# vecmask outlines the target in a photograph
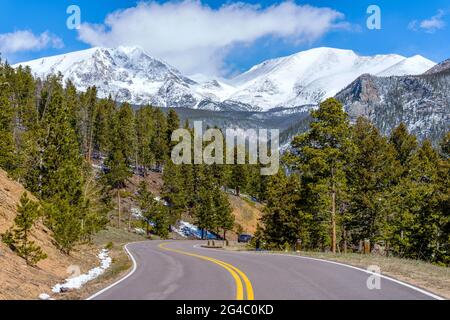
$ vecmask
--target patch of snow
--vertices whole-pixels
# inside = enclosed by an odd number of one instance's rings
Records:
[[[137,219],[144,219],[144,217],[142,213],[141,209],[133,207],[130,211],[131,211],[132,216]]]
[[[86,283],[95,279],[104,273],[106,269],[110,267],[112,260],[109,256],[109,250],[104,249],[99,253],[98,257],[100,260],[100,266],[92,269],[87,273],[72,278],[66,279],[65,283],[56,285],[51,289],[55,293],[60,293],[64,287],[64,289],[79,289]]]
[[[46,294],[47,293],[43,293],[39,295],[39,299],[42,300],[55,300],[51,298],[50,295]]]
[[[146,231],[144,229],[140,228],[135,228],[134,231],[135,233],[141,235],[145,235],[146,233]]]
[[[158,202],[161,202],[164,206],[168,206],[169,204],[164,200],[160,197],[155,197],[154,200]]]
[[[202,230],[198,227],[188,222],[184,221],[180,221],[179,224],[179,228],[172,227],[172,230],[180,235],[184,237],[193,237],[199,239],[203,238],[202,237]],[[206,237],[207,239],[216,240],[217,238],[216,236],[208,231],[206,231]]]

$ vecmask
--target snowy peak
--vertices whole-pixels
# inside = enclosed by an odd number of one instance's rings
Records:
[[[255,110],[262,111],[280,107],[289,108],[316,104],[329,97],[333,96],[363,74],[382,76],[421,74],[433,67],[434,63],[420,56],[408,58],[397,55],[360,56],[353,51],[323,47],[300,52],[289,56],[265,61],[231,80],[219,79],[205,75],[196,75],[191,78],[183,75],[180,71],[164,62],[151,56],[139,47],[120,47],[116,48],[95,48],[27,62],[20,64],[29,66],[37,76],[43,77],[51,73],[61,72],[65,79],[70,79],[78,89],[85,90],[90,86],[96,86],[101,97],[112,96],[119,101],[124,101],[139,105],[147,103],[162,107],[174,107],[201,108],[213,110]]]
[[[19,64],[25,66],[29,66],[34,74],[40,77],[53,73],[61,72],[65,79],[70,79],[78,89],[85,90],[90,86],[96,86],[101,97],[106,97],[110,94],[119,101],[126,101],[134,104],[157,103],[161,102],[156,95],[161,88],[174,81],[181,86],[188,86],[196,82],[182,75],[178,70],[162,61],[152,57],[139,47],[119,47],[114,49],[98,47],[81,51],[35,60]]]
[[[257,65],[241,75],[233,79],[233,83],[239,88],[236,93],[232,95],[231,99],[258,106],[265,110],[275,107],[293,107],[310,104],[316,104],[329,97],[333,96],[361,75],[366,73],[376,75],[392,75],[421,74],[436,64],[419,56],[408,58],[397,55],[360,56],[350,50],[346,50],[330,48],[317,48],[294,54],[290,56],[269,60]]]
[[[414,75],[421,74],[420,70],[428,70],[435,65],[435,63],[419,55],[417,55],[412,57],[401,60],[401,61],[376,75],[381,76],[393,76]]]
[[[152,57],[147,54],[141,49],[137,47],[119,47],[116,49],[96,47],[89,49],[70,53],[51,57],[38,59],[19,64],[29,66],[38,75],[46,75],[50,73],[61,72],[65,77],[66,74],[85,67],[93,68],[93,70],[81,70],[86,72],[99,71],[115,71],[112,69],[122,69],[136,74],[140,72],[146,72],[147,76],[160,81],[165,79],[170,76],[183,77],[179,71],[163,62]]]

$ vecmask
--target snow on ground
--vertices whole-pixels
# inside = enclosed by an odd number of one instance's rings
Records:
[[[51,298],[50,295],[46,294],[47,293],[43,293],[39,295],[39,299],[42,300],[55,300]]]
[[[201,229],[194,225],[190,223],[184,221],[180,221],[179,224],[179,228],[172,227],[172,230],[180,235],[184,237],[193,237],[199,239],[203,238],[202,237],[202,233]],[[214,240],[218,238],[213,234],[207,231],[206,234],[206,238]]]
[[[141,209],[133,207],[132,209],[131,207],[131,213],[133,217],[137,219],[142,219],[143,221],[144,217],[142,213]]]
[[[101,263],[99,267],[91,269],[88,273],[79,275],[72,278],[66,279],[66,282],[62,284],[58,284],[53,287],[52,290],[55,293],[60,293],[64,287],[64,289],[79,289],[85,284],[90,281],[95,279],[104,273],[106,269],[110,267],[112,260],[109,256],[108,250],[104,249],[99,253],[98,257]]]

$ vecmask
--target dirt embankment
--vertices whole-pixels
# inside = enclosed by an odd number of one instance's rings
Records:
[[[69,277],[68,270],[69,266],[78,266],[83,273],[100,263],[97,258],[98,250],[96,247],[89,247],[85,246],[76,248],[70,256],[62,254],[55,246],[52,241],[51,232],[43,225],[42,221],[38,221],[32,232],[31,238],[39,245],[48,256],[48,258],[39,262],[36,267],[31,267],[27,265],[23,259],[19,257],[0,241],[0,299],[37,299],[41,293],[51,294],[51,287]],[[21,196],[25,191],[22,185],[9,179],[4,171],[0,170],[0,234],[9,229],[14,223],[14,219],[17,213],[17,206]]]
[[[236,226],[234,230],[235,234],[230,234],[230,240],[237,240],[237,233],[244,233],[255,234],[258,224],[263,212],[263,206],[260,204],[252,201],[245,198],[238,197],[233,195],[228,195],[235,219]]]

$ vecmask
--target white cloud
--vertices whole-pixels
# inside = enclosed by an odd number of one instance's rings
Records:
[[[420,21],[416,20],[410,22],[409,27],[409,29],[416,31],[420,29],[419,28],[429,33],[433,33],[436,31],[444,28],[446,24],[443,18],[445,17],[446,13],[446,12],[442,10],[438,10],[437,14],[431,18]]]
[[[10,33],[0,34],[0,52],[5,53],[14,53],[22,51],[27,51],[40,50],[44,49],[48,47],[57,48],[63,47],[63,42],[60,38],[46,31],[37,36],[30,31],[26,30],[21,30]]]
[[[261,37],[270,36],[296,42],[308,42],[316,40],[330,30],[347,26],[341,21],[344,17],[340,12],[327,8],[319,8],[306,5],[298,5],[293,2],[285,2],[266,8],[241,3],[227,4],[217,9],[213,9],[203,4],[199,1],[186,0],[181,2],[167,2],[163,4],[152,2],[141,2],[135,7],[115,12],[107,16],[103,25],[83,24],[79,31],[79,39],[93,46],[115,47],[120,45],[139,46],[152,55],[165,60],[187,73],[194,72],[200,72],[217,74],[222,72],[224,67],[223,62],[228,51],[234,44],[250,44]]]

